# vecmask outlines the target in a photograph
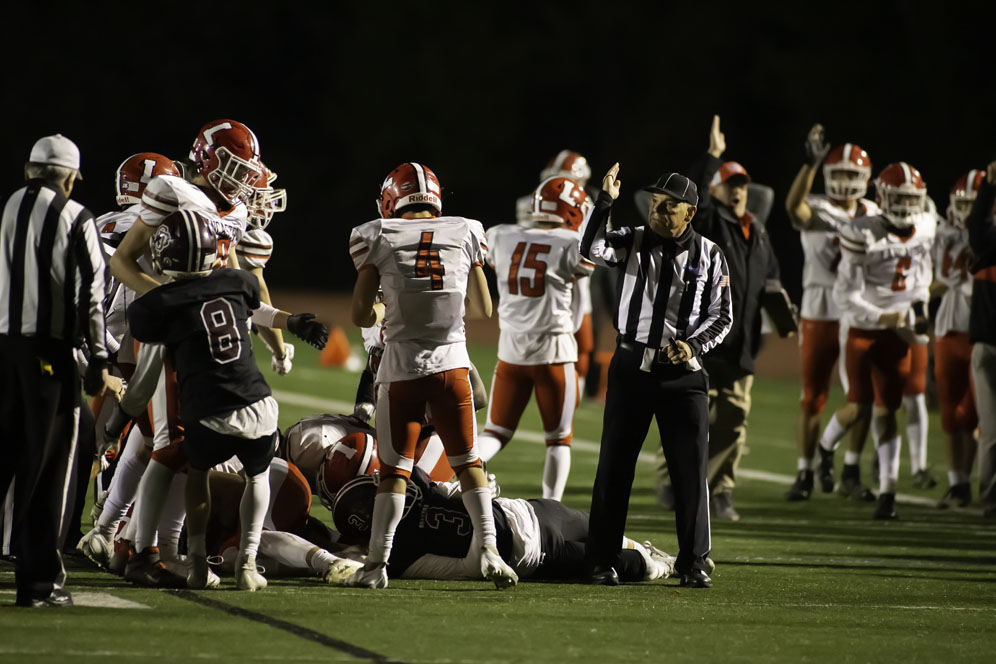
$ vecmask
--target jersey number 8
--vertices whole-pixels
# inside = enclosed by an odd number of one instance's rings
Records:
[[[228,301],[222,298],[218,298],[202,304],[200,314],[208,337],[210,354],[217,363],[224,364],[232,362],[238,359],[241,353],[240,336],[232,306]]]

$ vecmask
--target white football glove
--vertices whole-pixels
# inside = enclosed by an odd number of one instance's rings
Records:
[[[294,345],[286,342],[283,344],[285,353],[283,358],[278,358],[276,354],[272,355],[271,360],[271,367],[273,371],[279,375],[285,375],[291,371],[292,367],[292,363],[294,356]]]
[[[106,455],[107,451],[116,447],[119,438],[109,434],[104,428],[97,445],[97,457],[99,464],[100,472],[106,471],[110,464]]]
[[[929,342],[929,335],[925,334],[917,334],[912,327],[904,326],[895,329],[895,332],[900,339],[910,345],[927,345]]]

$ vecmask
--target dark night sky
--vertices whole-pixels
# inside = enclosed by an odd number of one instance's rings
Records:
[[[784,196],[802,161],[802,139],[814,120],[825,124],[832,142],[856,141],[869,151],[876,171],[891,161],[906,160],[919,167],[941,209],[957,176],[996,157],[993,27],[983,16],[985,3],[870,1],[806,4],[573,2],[530,5],[461,2],[383,3],[198,3],[179,10],[185,3],[39,3],[5,16],[0,143],[6,192],[14,189],[33,140],[58,131],[79,143],[86,179],[73,195],[99,214],[113,208],[113,173],[120,160],[139,150],[184,157],[201,124],[225,116],[243,121],[259,135],[263,158],[289,192],[289,209],[270,226],[276,250],[267,272],[271,287],[349,290],[354,276],[345,248],[350,228],[374,216],[373,201],[382,178],[399,162],[415,160],[433,167],[447,191],[446,211],[480,219],[487,226],[512,219],[515,198],[531,190],[546,159],[565,146],[588,155],[597,178],[616,159],[629,192],[667,170],[681,170],[706,148],[712,113],[722,114],[729,158],[743,162],[756,181],[773,185],[778,198],[769,226],[783,263],[786,285],[796,292],[800,249],[783,211]]]

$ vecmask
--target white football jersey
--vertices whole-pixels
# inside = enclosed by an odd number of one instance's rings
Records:
[[[220,258],[225,259],[229,250],[233,248],[241,241],[247,230],[248,214],[246,206],[241,202],[226,212],[219,212],[213,201],[197,186],[179,177],[167,175],[159,175],[150,180],[143,193],[140,214],[141,220],[150,226],[158,226],[167,215],[180,209],[202,211],[214,220],[216,233],[219,239]]]
[[[936,336],[940,337],[952,332],[968,332],[969,327],[972,278],[969,270],[974,257],[969,246],[967,229],[954,226],[945,221],[938,225],[933,254],[934,266],[934,278],[947,287],[943,295],[935,319],[934,331]]]
[[[499,295],[498,315],[501,333],[498,356],[504,361],[519,364],[533,364],[576,361],[577,349],[572,335],[577,328],[574,302],[582,300],[575,283],[576,277],[591,275],[594,264],[581,257],[579,251],[579,237],[576,232],[562,228],[528,228],[513,224],[502,224],[488,230],[487,237],[489,249],[488,262],[496,271]],[[541,338],[563,336],[562,344],[558,340]]]
[[[352,231],[349,250],[358,271],[371,267],[378,269],[386,307],[384,326],[385,353],[378,373],[378,382],[406,380],[450,369],[470,366],[465,344],[464,316],[468,277],[473,266],[483,264],[487,250],[483,228],[479,222],[461,217],[445,216],[425,219],[379,219],[360,225]]]
[[[860,198],[853,218],[847,210],[837,207],[827,195],[811,194],[805,199],[813,214],[811,229],[800,232],[800,241],[804,252],[803,293],[801,316],[811,320],[839,320],[840,313],[832,296],[837,267],[841,257],[838,234],[841,228],[857,217],[878,215],[881,211],[874,202]]]
[[[236,246],[236,254],[239,260],[240,267],[245,269],[264,268],[272,255],[273,247],[272,237],[264,229],[256,228],[247,231]]]
[[[370,427],[362,424],[355,418],[345,415],[322,414],[302,419],[285,431],[283,446],[287,460],[296,465],[311,485],[313,490],[318,486],[317,477],[328,449],[345,436],[359,432],[374,435],[374,430]]]
[[[856,218],[850,225],[840,228],[840,242],[843,250],[834,289],[834,296],[841,309],[847,325],[862,329],[885,329],[877,320],[882,313],[905,313],[909,324],[913,321],[911,306],[914,302],[927,302],[932,275],[931,251],[937,227],[937,216],[926,212],[917,215],[913,235],[903,238],[892,233],[887,219],[882,216]]]

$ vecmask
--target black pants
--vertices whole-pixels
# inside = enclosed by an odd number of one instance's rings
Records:
[[[65,574],[61,554],[62,543],[60,534],[63,530],[69,476],[76,446],[80,401],[80,382],[70,346],[62,342],[0,336],[0,458],[4,459],[0,474],[0,495],[4,495],[15,474],[12,552],[16,557],[16,582],[18,599],[43,598],[65,582]]]
[[[235,456],[242,462],[246,475],[252,477],[268,469],[276,450],[276,432],[253,440],[221,434],[205,427],[198,422],[184,422],[185,436],[183,443],[183,452],[191,467],[204,471]]]
[[[711,547],[706,474],[708,455],[708,376],[704,371],[690,372],[666,365],[658,365],[650,372],[639,370],[643,353],[618,347],[610,364],[600,452],[593,492],[586,562],[589,567],[618,565],[636,463],[653,418],[657,418],[663,452],[667,460],[675,496],[676,526],[679,551],[675,567],[679,573],[693,568],[706,569],[705,559]]]

